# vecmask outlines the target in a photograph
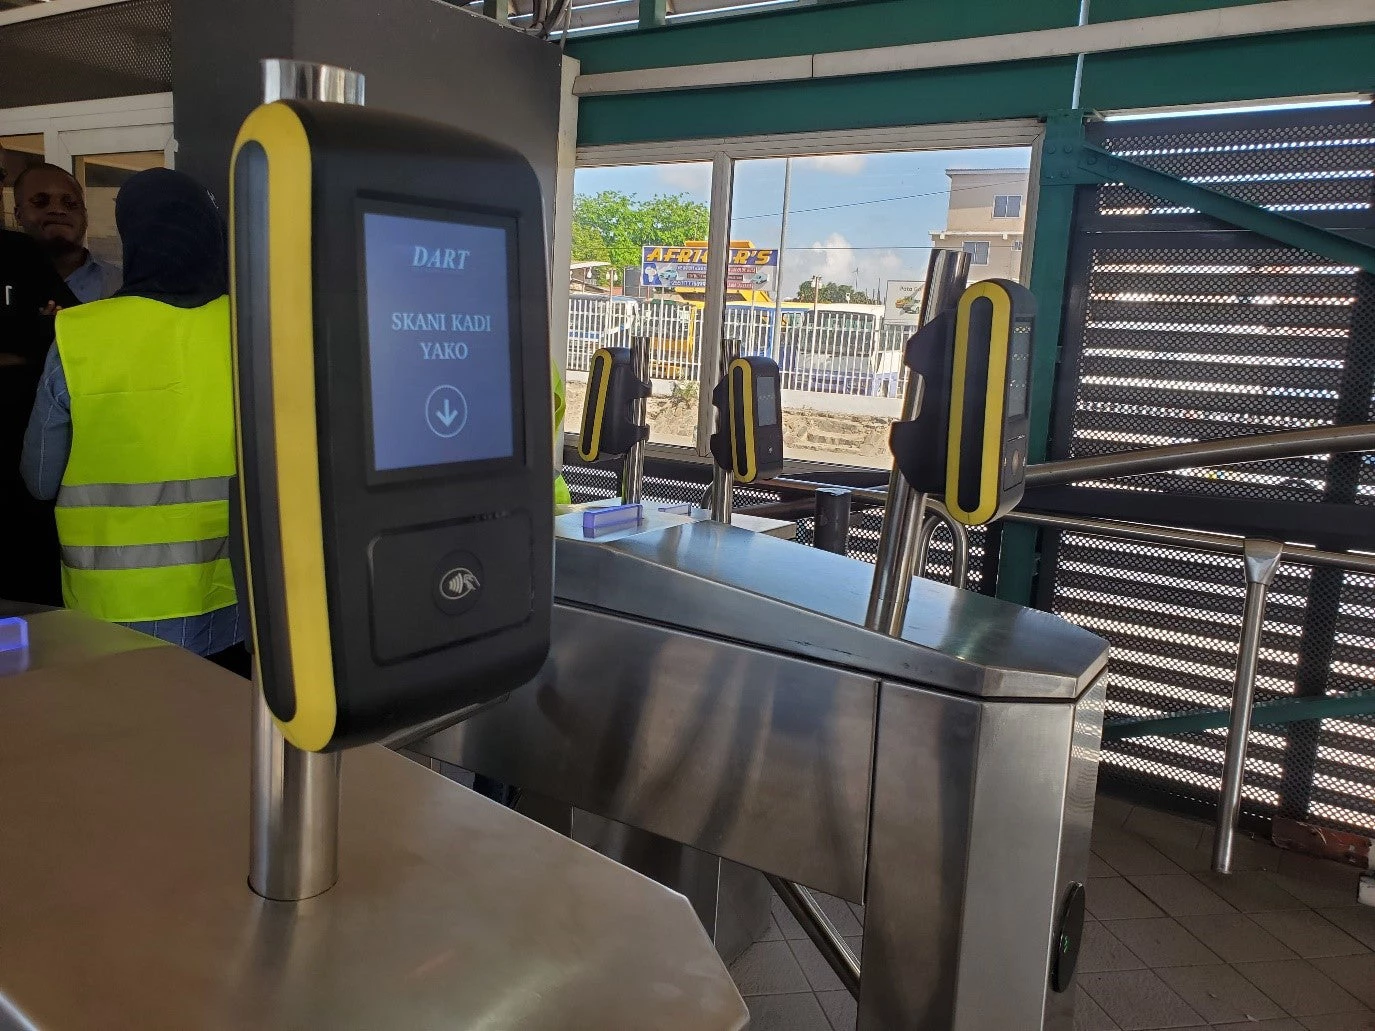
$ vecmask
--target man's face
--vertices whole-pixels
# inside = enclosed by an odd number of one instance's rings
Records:
[[[15,196],[16,215],[24,230],[51,251],[58,253],[82,247],[87,229],[87,213],[83,195],[75,180],[65,172],[53,169],[37,169],[25,176]]]

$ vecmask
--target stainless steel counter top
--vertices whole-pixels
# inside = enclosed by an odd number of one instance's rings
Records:
[[[377,745],[350,751],[344,758],[339,884],[326,894],[295,906],[262,901],[247,888],[250,691],[249,684],[179,649],[68,612],[32,616],[31,669],[0,679],[0,723],[7,731],[0,771],[0,1027],[15,1024],[14,1010],[45,1031],[96,1028],[445,1028],[567,1031],[740,1029],[746,1025],[744,1005],[685,899]]]
[[[580,515],[556,519],[556,603],[617,612],[642,621],[670,626],[977,697],[1073,699],[1083,692],[1107,663],[1107,642],[1054,616],[923,579],[915,579],[903,641],[862,628],[873,572],[868,564],[732,526],[709,522],[649,525],[589,541],[582,536]]]

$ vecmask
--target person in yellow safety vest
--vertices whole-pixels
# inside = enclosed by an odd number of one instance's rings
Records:
[[[153,168],[130,177],[116,197],[115,214],[124,254],[124,285],[114,297],[63,310],[56,319],[56,342],[49,352],[25,438],[21,472],[30,491],[39,499],[55,498],[64,603],[71,608],[142,631],[246,674],[248,667],[229,556],[229,487],[236,472],[230,326],[223,220],[206,190],[183,173]]]
[[[565,416],[566,396],[566,387],[557,364],[551,362],[551,374],[553,387],[554,409],[554,453],[556,462],[563,449],[562,424]],[[561,474],[556,474],[554,484],[554,505],[567,505],[572,503],[571,494],[566,482]]]

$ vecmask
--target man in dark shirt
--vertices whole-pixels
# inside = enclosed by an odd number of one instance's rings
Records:
[[[53,318],[56,308],[76,305],[76,299],[36,243],[24,234],[0,229],[0,512],[4,513],[0,542],[0,599],[58,605],[62,604],[57,540],[52,503],[33,500],[22,480],[19,467],[24,433],[33,404],[45,357],[54,337]],[[0,150],[0,183],[4,177],[3,150]]]

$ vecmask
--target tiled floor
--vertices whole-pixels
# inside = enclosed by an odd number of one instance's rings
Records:
[[[1357,869],[1284,852],[1248,838],[1239,841],[1234,875],[1222,877],[1209,872],[1211,830],[1207,825],[1099,798],[1087,901],[1089,916],[1077,980],[1076,1031],[1154,1031],[1167,1028],[1240,1031],[1375,1031],[1375,909],[1357,903]],[[775,899],[771,931],[731,967],[752,1014],[751,1031],[854,1031],[856,1005],[781,902]],[[823,897],[828,914],[859,953],[863,908]]]

